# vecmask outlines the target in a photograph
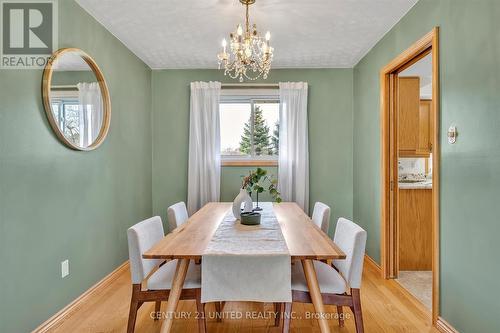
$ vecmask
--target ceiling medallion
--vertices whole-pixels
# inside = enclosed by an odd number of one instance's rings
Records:
[[[256,80],[260,78],[266,79],[271,68],[271,64],[273,57],[273,49],[270,45],[270,32],[268,31],[263,38],[259,36],[255,23],[250,30],[249,15],[249,5],[255,3],[255,0],[239,0],[246,8],[245,31],[239,23],[235,32],[230,33],[230,39],[229,52],[226,52],[227,44],[226,38],[222,42],[223,51],[218,54],[219,65],[219,69],[224,68],[224,75],[228,75],[234,79],[238,78],[240,82],[243,82],[245,77],[250,80]]]

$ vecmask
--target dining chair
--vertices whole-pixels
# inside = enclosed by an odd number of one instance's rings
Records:
[[[130,268],[132,281],[132,293],[128,323],[127,333],[134,333],[137,312],[144,302],[155,302],[155,320],[159,320],[159,315],[161,305],[161,301],[168,301],[169,295],[177,265],[177,260],[165,261],[157,259],[144,259],[142,255],[164,237],[164,231],[162,222],[160,217],[156,216],[138,223],[127,230]],[[204,307],[201,301],[201,274],[200,265],[190,264],[188,270],[183,289],[180,298],[184,300],[196,300],[197,310],[199,314],[198,322],[199,332],[201,333],[206,331],[206,324],[204,319]],[[142,284],[145,281],[145,288],[143,291]]]
[[[186,204],[183,202],[179,202],[167,208],[167,215],[169,224],[170,232],[181,225],[187,221],[189,216],[187,211]]]
[[[337,223],[334,238],[334,242],[346,255],[346,260],[333,260],[333,267],[320,261],[314,261],[313,263],[324,304],[332,305],[336,305],[339,318],[339,325],[343,327],[343,319],[342,306],[349,306],[354,314],[356,330],[357,333],[364,333],[360,295],[360,291],[364,257],[367,235],[366,231],[356,224],[344,218],[340,218]],[[311,296],[309,293],[308,285],[301,265],[296,264],[292,266],[292,302],[311,303]],[[292,307],[292,303],[286,303],[283,328],[283,332],[288,332],[290,325],[290,318]]]
[[[331,210],[329,206],[321,202],[316,202],[314,206],[312,217],[312,221],[324,232],[328,235],[329,228],[330,214]]]

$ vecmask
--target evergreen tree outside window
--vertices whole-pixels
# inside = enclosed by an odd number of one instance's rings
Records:
[[[232,159],[257,160],[266,159],[276,160],[279,152],[279,103],[278,99],[250,99],[242,101],[241,99],[236,101],[222,101],[220,105],[221,133],[221,154],[223,159]]]
[[[252,155],[252,142],[253,144],[253,152],[255,156],[268,155],[273,155],[273,148],[271,144],[271,136],[270,129],[263,115],[261,107],[257,105],[254,109],[253,116],[245,123],[244,132],[241,138],[239,150],[243,153],[248,155]],[[253,124],[251,123],[253,118]]]

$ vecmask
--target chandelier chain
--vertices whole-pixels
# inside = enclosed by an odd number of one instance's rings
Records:
[[[250,30],[249,26],[250,28],[249,19],[249,5],[250,4],[246,3],[246,31],[248,34]]]

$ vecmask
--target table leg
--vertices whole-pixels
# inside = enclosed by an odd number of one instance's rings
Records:
[[[325,309],[322,298],[316,273],[314,266],[313,261],[308,259],[309,260],[302,260],[302,264],[309,290],[310,296],[316,312],[319,316],[318,323],[319,321],[320,331],[323,333],[329,333],[330,331],[327,320],[325,316]]]
[[[170,332],[172,325],[174,316],[180,297],[184,283],[185,279],[189,266],[189,259],[179,259],[177,263],[176,270],[172,284],[171,290],[169,296],[166,309],[166,317],[162,325],[160,333],[166,333]]]

